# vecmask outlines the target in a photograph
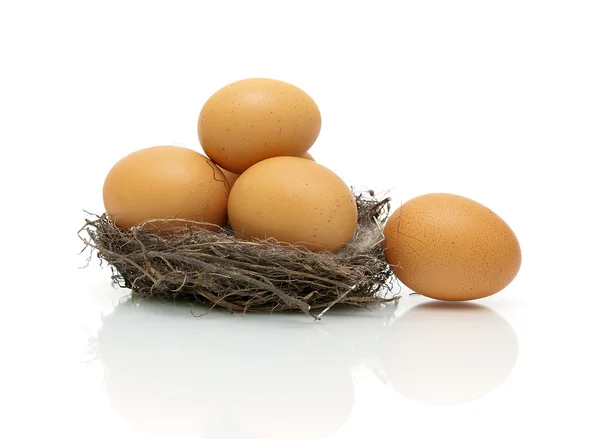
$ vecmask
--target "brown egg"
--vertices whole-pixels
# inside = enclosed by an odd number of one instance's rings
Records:
[[[492,295],[506,287],[517,276],[521,263],[521,252],[518,240],[509,226],[494,212],[473,200],[453,194],[433,193],[414,198],[405,203],[391,215],[384,229],[386,259],[401,282],[412,290],[430,298],[453,301],[472,300]]]
[[[236,174],[219,167],[220,168],[229,184],[230,189],[238,178],[240,174]],[[315,161],[314,157],[310,154],[307,152],[300,157],[308,160]]]
[[[241,173],[252,165],[264,159],[279,156],[300,156],[311,147],[319,135],[321,124],[321,116],[317,105],[308,94],[291,84],[273,79],[251,78],[232,83],[219,90],[209,98],[201,110],[198,121],[198,133],[200,144],[207,155],[221,167],[237,174]]]
[[[106,177],[103,189],[103,198],[106,211],[119,227],[126,228],[137,225],[149,219],[169,219],[176,218],[211,223],[222,227],[226,221],[226,209],[229,190],[223,174],[219,168],[206,157],[195,151],[186,148],[174,146],[157,146],[139,150],[128,155],[115,164]]]
[[[228,183],[230,189],[236,181],[238,179],[239,175],[231,172],[223,168],[219,167]]]
[[[274,238],[283,242],[302,245],[313,251],[335,251],[343,247],[353,235],[357,224],[357,208],[355,199],[351,191],[337,175],[327,168],[312,161],[297,157],[276,157],[259,162],[241,174],[231,191],[228,206],[230,224],[237,235],[246,238]]]

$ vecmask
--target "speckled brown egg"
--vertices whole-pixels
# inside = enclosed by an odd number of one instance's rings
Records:
[[[310,148],[318,137],[321,126],[321,117],[319,109],[313,99],[301,89],[291,84],[273,79],[259,78],[251,78],[232,83],[219,90],[208,99],[201,110],[198,121],[198,134],[200,143],[205,153],[221,167],[238,175],[255,163],[268,158],[280,156],[300,156]]]
[[[488,208],[468,198],[452,194],[433,193],[416,197],[405,203],[391,215],[384,229],[386,259],[401,282],[413,291],[434,299],[457,301],[477,299],[492,295],[504,289],[517,275],[521,264],[521,251],[519,243],[513,231],[500,217]]]
[[[179,219],[210,223],[222,227],[226,222],[226,212],[229,189],[225,181],[225,177],[219,168],[205,156],[195,151],[186,148],[174,146],[156,146],[139,150],[128,155],[115,164],[106,177],[103,189],[103,198],[106,211],[120,228],[126,228],[139,225],[148,219]]]
[[[230,224],[237,235],[246,238],[273,238],[282,242],[302,245],[313,251],[336,251],[343,247],[353,236],[357,223],[357,208],[354,196],[342,179],[329,169],[315,162],[297,157],[276,157],[259,162],[241,174],[231,191],[228,206]]]

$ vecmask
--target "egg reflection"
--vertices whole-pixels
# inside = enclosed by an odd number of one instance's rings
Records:
[[[114,311],[103,319],[103,324],[96,341],[96,348],[105,367],[105,387],[109,401],[116,412],[133,425],[144,430],[162,434],[181,434],[203,428],[225,401],[215,382],[202,375],[202,371],[214,369],[218,358],[207,355],[199,360],[198,347],[211,339],[205,334],[194,330],[194,341],[190,329],[173,321],[176,315],[155,302],[141,305],[126,301],[119,304]]]
[[[96,342],[96,348],[106,369],[105,388],[112,407],[128,422],[143,430],[161,434],[176,435],[204,430],[208,435],[223,419],[224,413],[233,413],[242,429],[254,438],[298,438],[302,437],[325,438],[336,432],[350,416],[354,402],[354,388],[349,369],[349,354],[330,337],[304,316],[232,316],[224,312],[214,312],[200,319],[191,317],[187,305],[166,304],[159,301],[145,300],[136,304],[129,301],[119,304],[113,312],[105,317]]]
[[[382,360],[386,377],[399,393],[413,401],[433,405],[453,405],[467,402],[479,398],[499,386],[514,368],[518,354],[518,343],[516,335],[509,323],[491,309],[476,304],[435,302],[417,305],[400,316],[388,333]]]

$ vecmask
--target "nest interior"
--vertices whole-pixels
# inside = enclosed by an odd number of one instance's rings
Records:
[[[134,298],[157,297],[168,300],[181,299],[191,300],[210,307],[219,306],[234,312],[241,312],[298,310],[318,319],[335,304],[347,304],[361,307],[397,299],[391,294],[392,272],[385,259],[383,244],[383,224],[389,215],[390,198],[380,200],[371,191],[355,194],[358,211],[358,224],[354,235],[348,244],[336,253],[310,251],[300,246],[282,243],[271,239],[250,241],[237,238],[229,227],[215,231],[207,230],[202,224],[171,220],[161,220],[160,233],[152,225],[152,221],[128,230],[118,228],[107,214],[88,216],[78,236],[91,251],[111,267],[113,283],[121,287],[131,289]]]

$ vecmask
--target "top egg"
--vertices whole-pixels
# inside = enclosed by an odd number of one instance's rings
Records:
[[[309,95],[294,85],[278,80],[263,78],[251,78],[232,83],[219,90],[209,98],[201,110],[198,121],[198,134],[200,143],[207,156],[221,167],[236,174],[240,174],[254,164],[268,158],[280,156],[302,156],[315,142],[320,132],[321,124],[321,116],[317,105]]]

